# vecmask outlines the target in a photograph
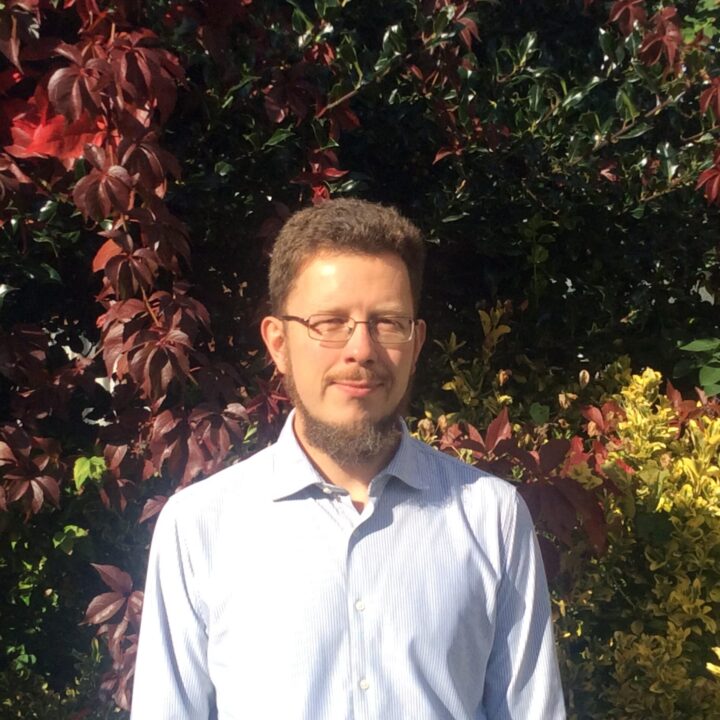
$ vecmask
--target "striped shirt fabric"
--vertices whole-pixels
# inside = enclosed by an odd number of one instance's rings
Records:
[[[529,512],[512,486],[412,439],[406,428],[394,458],[370,483],[368,503],[359,514],[346,491],[322,480],[295,439],[291,415],[276,444],[173,496],[160,514],[152,542],[139,643],[131,720],[562,720],[565,715],[551,626],[548,590]]]

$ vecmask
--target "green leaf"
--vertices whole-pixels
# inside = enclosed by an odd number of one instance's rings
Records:
[[[646,133],[652,129],[651,126],[645,123],[639,123],[626,132],[620,134],[617,139],[619,140],[623,140],[636,138]]]
[[[18,289],[18,288],[1,282],[0,287],[0,308],[1,310],[6,295]]]
[[[298,35],[303,35],[313,29],[313,24],[304,12],[297,7],[296,6],[293,10],[291,21],[293,29]]]
[[[528,95],[529,104],[530,108],[533,112],[537,114],[540,109],[541,103],[543,99],[543,87],[539,84],[534,84],[531,89]]]
[[[98,482],[101,478],[106,469],[105,459],[100,456],[93,456],[91,457],[81,457],[76,459],[73,470],[73,478],[77,491],[80,492],[88,480]]]
[[[568,109],[576,106],[599,84],[603,82],[603,79],[598,77],[594,77],[584,86],[571,90],[563,100],[562,105],[563,108]]]
[[[712,397],[720,395],[720,383],[715,384],[711,384],[703,387],[703,389],[708,396],[708,397]]]
[[[529,407],[529,413],[532,420],[536,425],[542,425],[548,422],[550,415],[550,410],[549,406],[535,402]]]
[[[617,91],[615,103],[617,111],[623,114],[624,118],[629,121],[634,121],[639,113],[635,104],[624,87],[622,87]]]
[[[676,172],[679,166],[677,159],[677,152],[673,146],[668,142],[663,142],[658,145],[656,149],[657,154],[661,159],[661,165],[663,172],[668,180],[672,179]]]
[[[521,67],[525,65],[535,50],[537,42],[537,35],[535,32],[531,32],[526,34],[520,44],[518,51],[518,63]]]
[[[62,281],[61,277],[55,268],[46,263],[41,263],[40,265],[47,274],[49,281],[61,283]]]
[[[699,374],[699,379],[700,383],[704,388],[708,386],[720,383],[720,366],[707,365],[701,368]]]
[[[89,534],[87,530],[76,525],[66,525],[62,531],[58,531],[53,537],[52,541],[55,548],[59,549],[68,555],[72,554],[76,540],[80,538],[87,537]]]
[[[288,138],[293,136],[294,134],[293,130],[289,128],[278,128],[273,134],[264,144],[263,147],[272,147],[276,146],[280,144]]]
[[[221,177],[225,177],[232,172],[233,166],[225,161],[219,161],[215,164],[214,169],[215,173]]]
[[[396,24],[389,27],[386,31],[383,37],[383,53],[398,55],[405,52],[406,44],[403,31],[399,24]]]
[[[720,338],[707,338],[695,340],[685,345],[680,345],[678,349],[689,352],[711,352],[720,348]]]
[[[358,59],[354,44],[348,35],[344,35],[338,47],[337,51],[339,58],[348,64],[354,67],[358,66]]]
[[[328,8],[338,8],[338,0],[314,0],[315,8],[317,13],[320,18],[325,18]]]
[[[529,256],[531,263],[535,265],[540,264],[547,261],[549,254],[547,249],[542,245],[537,244],[532,247],[531,252]]]

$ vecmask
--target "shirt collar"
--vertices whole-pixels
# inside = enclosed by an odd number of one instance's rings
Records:
[[[271,483],[271,496],[273,500],[279,500],[295,494],[309,486],[324,483],[324,479],[316,469],[298,442],[293,427],[294,410],[292,410],[287,419],[273,448],[273,463],[274,471]],[[429,488],[429,480],[419,473],[416,442],[411,436],[404,420],[400,419],[402,431],[400,443],[396,452],[386,467],[379,472],[378,476],[388,475],[396,477],[409,486],[421,490]]]

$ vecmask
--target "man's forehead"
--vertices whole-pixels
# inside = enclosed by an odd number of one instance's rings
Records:
[[[302,273],[308,266],[318,261],[331,261],[339,259],[357,260],[380,259],[395,263],[399,262],[405,265],[399,254],[388,250],[381,250],[377,252],[367,252],[358,250],[328,247],[322,246],[310,252],[303,256],[298,265],[295,275],[296,277]]]
[[[404,262],[400,256],[391,252],[370,253],[323,251],[308,254],[301,263],[290,286],[288,297],[298,292],[302,294],[304,300],[312,299],[320,304],[343,299],[345,293],[350,291],[348,284],[354,287],[354,294],[357,295],[357,287],[352,283],[357,274],[367,272],[367,261],[377,265],[372,270],[380,274],[384,282],[373,283],[372,291],[374,298],[384,304],[401,304],[410,294],[409,276]]]

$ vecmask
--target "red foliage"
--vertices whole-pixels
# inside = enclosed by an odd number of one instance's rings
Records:
[[[647,16],[645,8],[645,0],[616,0],[610,8],[609,21],[617,23],[622,34],[626,36],[631,34],[636,24],[641,26],[645,23]]]
[[[706,113],[710,109],[711,109],[715,117],[716,122],[720,121],[720,77],[713,77],[711,80],[710,86],[703,91],[700,96],[700,108],[702,113]]]
[[[695,189],[703,189],[704,195],[708,203],[713,204],[720,204],[720,147],[715,153],[714,160],[714,164],[699,175]]]
[[[112,662],[112,669],[103,676],[101,684],[102,690],[113,698],[117,705],[128,711],[130,707],[131,687],[141,614],[143,593],[139,591],[134,591],[131,576],[113,565],[92,564],[104,582],[112,591],[103,593],[92,599],[86,611],[84,622],[88,624],[99,625],[97,634],[106,639]]]
[[[3,491],[0,497],[0,510],[7,511],[10,504],[18,503],[26,519],[40,511],[46,501],[57,507],[59,503],[60,486],[59,477],[60,466],[59,459],[60,449],[56,442],[45,438],[31,436],[19,427],[5,426],[0,429],[0,473],[3,484]]]
[[[650,31],[645,34],[638,53],[641,60],[648,65],[653,65],[665,58],[665,72],[677,71],[680,59],[679,51],[683,43],[680,27],[680,21],[675,6],[666,6],[656,13],[650,20]]]
[[[519,438],[514,436],[506,408],[491,422],[484,436],[475,428],[466,423],[449,426],[441,435],[438,442],[440,449],[452,453],[469,449],[474,464],[487,471],[503,477],[523,477],[517,488],[526,501],[538,528],[551,534],[567,547],[573,546],[574,531],[582,529],[595,553],[602,553],[606,547],[607,531],[598,496],[592,491],[587,490],[570,476],[571,469],[579,463],[590,461],[590,466],[600,475],[601,469],[597,462],[597,452],[585,452],[583,438],[575,437],[571,440],[551,439],[529,449],[520,444]],[[559,571],[559,548],[545,540],[541,545],[547,572],[551,577]],[[594,407],[587,412],[608,428],[614,406],[608,405],[605,410],[608,420],[604,421],[602,412]]]
[[[348,171],[339,169],[337,154],[332,150],[327,149],[323,150],[310,150],[308,161],[309,169],[302,172],[294,178],[292,182],[309,186],[312,191],[312,203],[318,203],[330,197],[330,193],[327,183],[338,179],[346,175]]]

